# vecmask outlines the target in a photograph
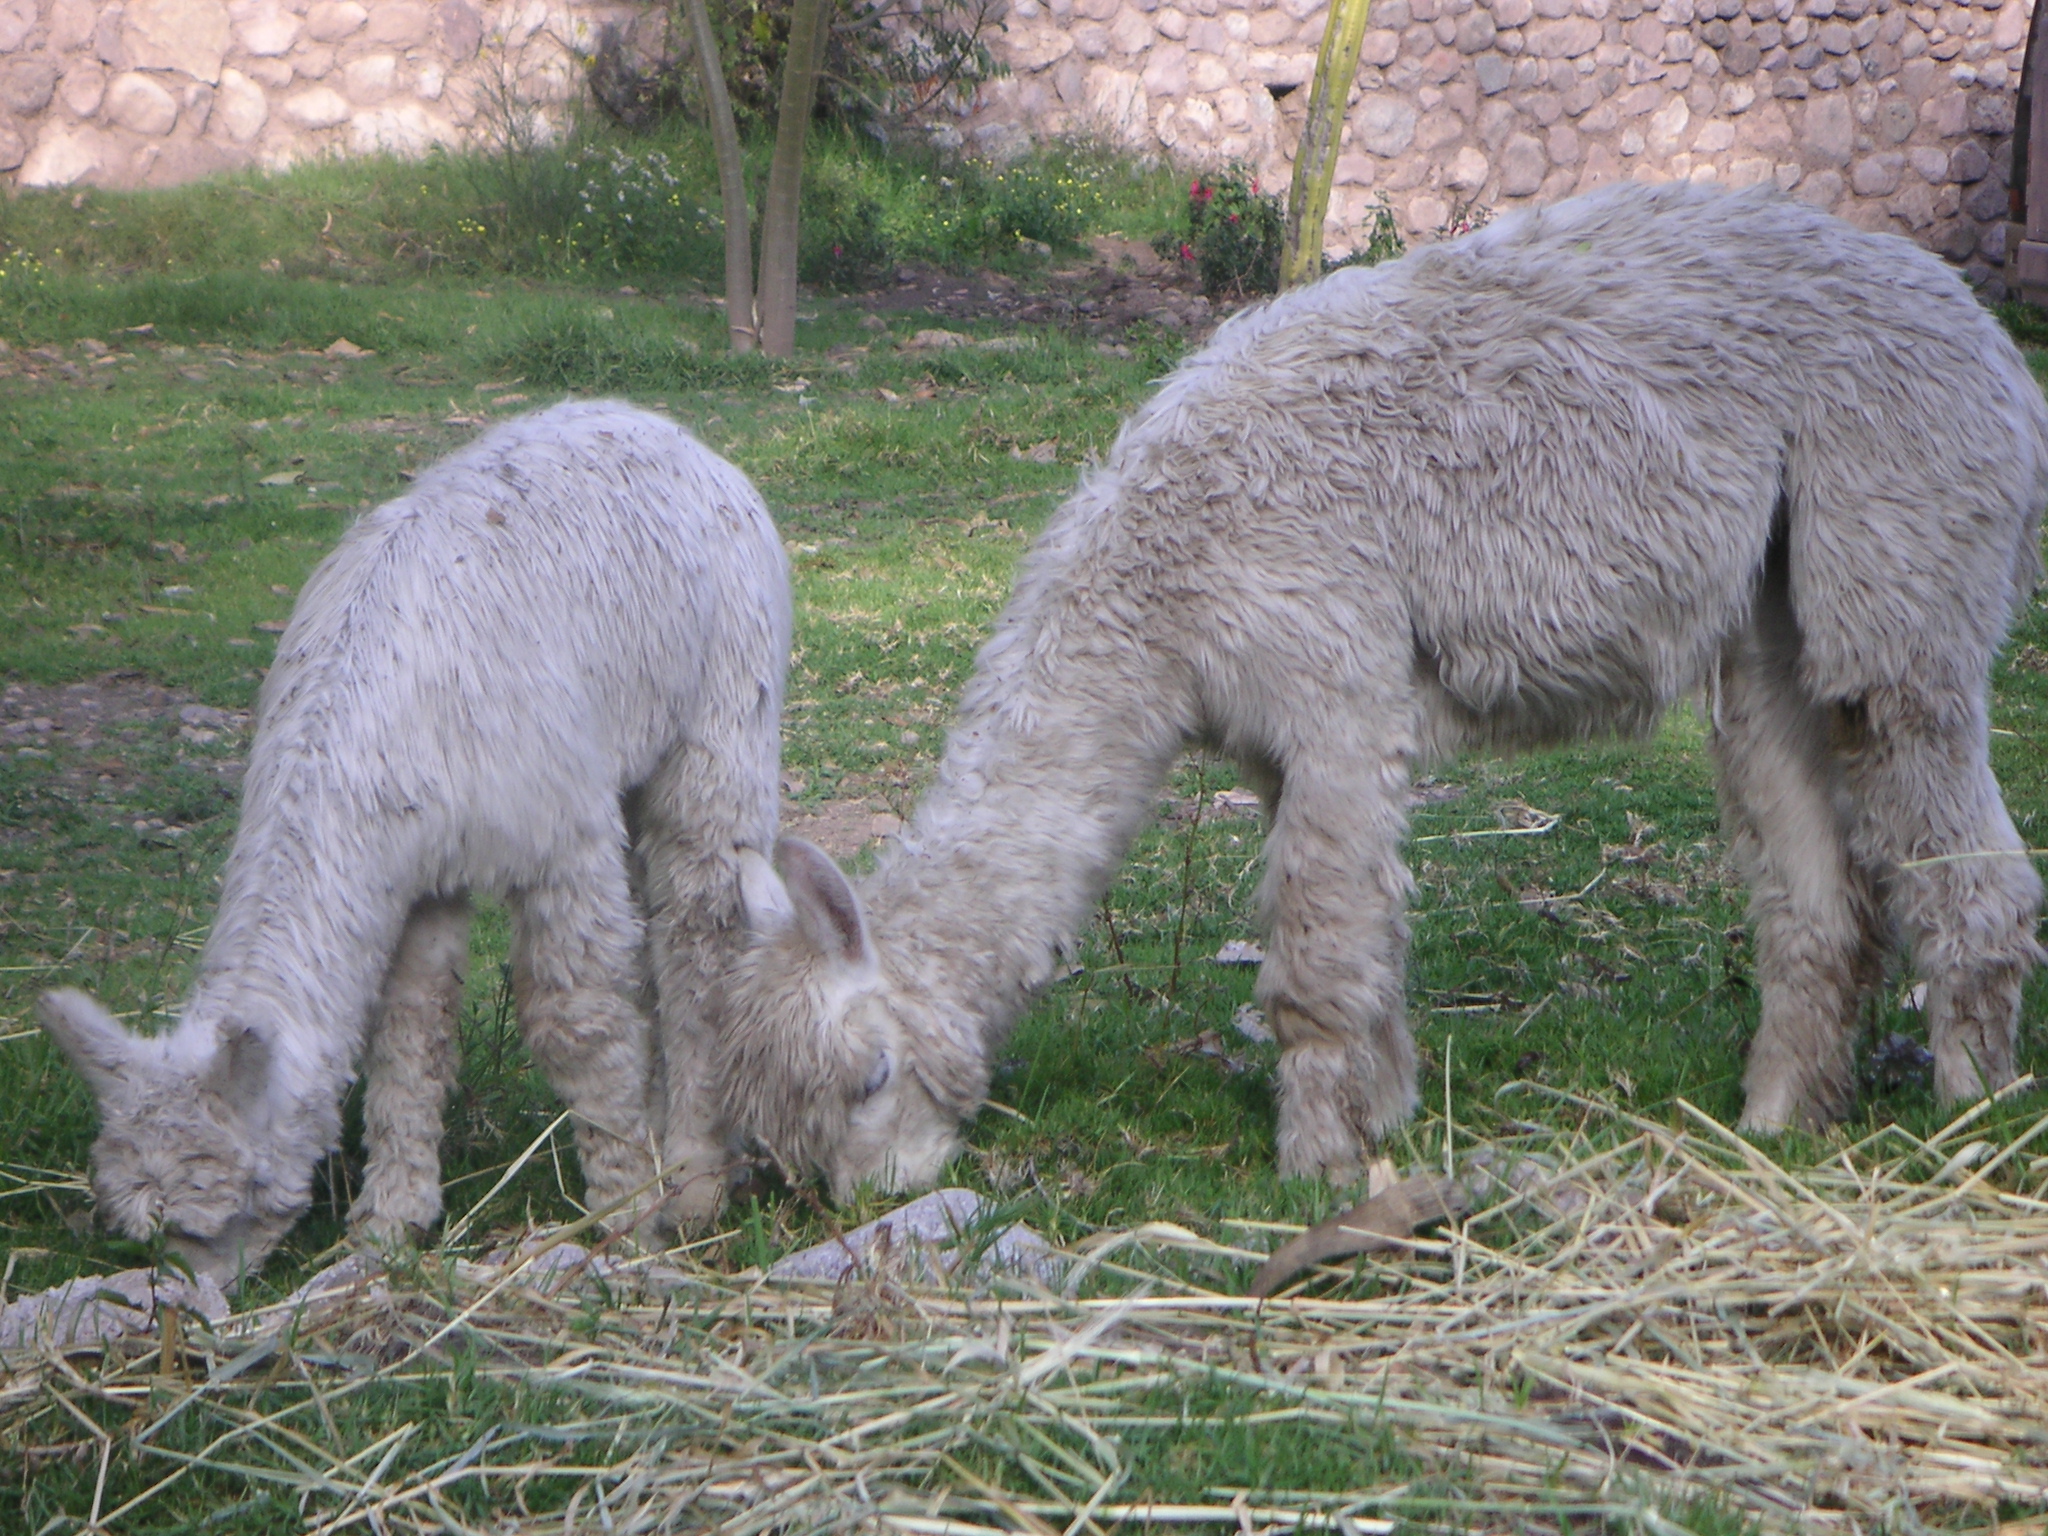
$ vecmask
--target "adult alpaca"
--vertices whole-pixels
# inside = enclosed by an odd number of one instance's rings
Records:
[[[2008,1081],[2041,890],[1987,766],[1987,672],[2012,612],[2037,576],[2036,528],[2048,491],[2048,409],[2016,350],[1952,272],[1900,239],[1867,234],[1763,190],[1731,195],[1679,186],[1615,186],[1370,270],[1345,271],[1236,319],[1166,381],[1039,539],[965,691],[936,784],[858,896],[817,851],[788,842],[748,889],[757,942],[737,974],[719,1052],[736,1124],[792,1165],[822,1170],[840,1195],[865,1176],[910,1186],[933,1178],[983,1094],[994,1049],[1094,907],[1182,747],[1205,741],[1244,765],[1272,817],[1261,896],[1268,939],[1257,991],[1281,1041],[1279,1155],[1283,1173],[1351,1179],[1368,1142],[1402,1124],[1417,1101],[1415,1054],[1403,1014],[1405,792],[1411,769],[1465,745],[1524,746],[1649,727],[1676,697],[1708,686],[1726,828],[1750,885],[1763,1018],[1744,1079],[1750,1128],[1831,1121],[1850,1103],[1855,1005],[1880,972],[1890,918],[1927,981],[1939,1095],[1953,1101]]]
[[[740,851],[766,849],[776,830],[780,704],[791,619],[785,561],[767,511],[745,477],[674,424],[626,404],[570,403],[505,424],[423,474],[408,493],[361,519],[308,580],[261,693],[235,845],[194,990],[174,1029],[153,1038],[134,1037],[83,992],[47,993],[42,1019],[100,1101],[92,1181],[111,1224],[137,1238],[158,1229],[193,1266],[225,1281],[256,1266],[308,1206],[315,1162],[339,1143],[341,1099],[367,1044],[367,1174],[350,1219],[382,1240],[431,1226],[441,1211],[438,1153],[443,1095],[453,1078],[471,890],[504,894],[513,908],[513,978],[524,1040],[572,1115],[590,1203],[629,1225],[648,1216],[658,1150],[680,1180],[671,1211],[686,1218],[715,1209],[724,1154],[707,1089],[714,988],[739,929]],[[666,1090],[650,1092],[650,1039],[637,1000],[651,959]]]

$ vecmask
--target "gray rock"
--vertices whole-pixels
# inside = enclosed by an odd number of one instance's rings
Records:
[[[1353,111],[1352,122],[1355,143],[1369,152],[1382,157],[1398,156],[1413,142],[1418,121],[1416,109],[1391,90],[1372,93]]]
[[[1850,102],[1842,96],[1829,96],[1810,103],[1805,111],[1800,135],[1802,147],[1813,159],[1836,166],[1848,165],[1854,148],[1856,126]]]
[[[955,1187],[931,1192],[838,1238],[783,1257],[767,1271],[768,1280],[838,1282],[857,1269],[897,1264],[910,1279],[939,1284],[951,1278],[971,1247],[962,1243],[989,1208],[975,1192]],[[1049,1284],[1057,1278],[1060,1262],[1048,1242],[1026,1226],[1017,1223],[1003,1232],[981,1251],[972,1277],[982,1281],[999,1272],[1021,1274]]]
[[[161,1310],[168,1307],[193,1313],[215,1325],[229,1316],[229,1303],[211,1278],[202,1277],[195,1282],[149,1270],[130,1270],[108,1276],[77,1279],[14,1302],[0,1312],[0,1355],[24,1355],[91,1346],[123,1337],[155,1332]]]
[[[1948,177],[1952,182],[1967,184],[1982,180],[1990,171],[1990,158],[1980,142],[1971,139],[1957,146],[1950,156],[1948,167]]]
[[[54,92],[58,77],[56,65],[47,58],[36,57],[14,61],[0,69],[0,104],[25,117],[40,112],[48,105]]]

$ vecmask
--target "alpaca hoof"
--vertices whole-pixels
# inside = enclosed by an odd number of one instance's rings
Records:
[[[350,1245],[359,1250],[388,1260],[409,1256],[432,1244],[433,1222],[419,1223],[381,1215],[374,1215],[352,1220],[347,1234]]]
[[[1842,1116],[1839,1112],[1833,1113],[1809,1099],[1788,1102],[1762,1101],[1748,1105],[1736,1124],[1736,1130],[1745,1135],[1776,1135],[1791,1131],[1819,1133],[1838,1123]]]

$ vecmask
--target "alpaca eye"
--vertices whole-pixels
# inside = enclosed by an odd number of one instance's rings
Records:
[[[892,1074],[892,1066],[889,1055],[885,1052],[878,1056],[861,1088],[861,1098],[865,1100],[871,1098],[886,1085]]]

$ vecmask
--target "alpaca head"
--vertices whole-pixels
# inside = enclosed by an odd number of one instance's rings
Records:
[[[92,1181],[98,1206],[108,1224],[131,1239],[148,1240],[160,1231],[169,1249],[196,1271],[226,1286],[256,1269],[310,1204],[312,1159],[292,1156],[275,1130],[268,1102],[273,1048],[267,1032],[243,1022],[224,1023],[197,1055],[186,1040],[132,1035],[96,1001],[81,991],[62,989],[44,994],[39,1008],[43,1025],[89,1085],[98,1103],[101,1129],[92,1153]]]
[[[777,844],[775,866],[751,850],[742,854],[742,894],[753,940],[729,985],[720,1037],[720,1080],[734,1129],[797,1174],[819,1171],[842,1201],[866,1180],[892,1191],[928,1186],[960,1148],[959,1126],[979,1096],[979,1064],[951,1060],[929,1004],[890,977],[885,957],[876,955],[856,894],[828,855],[809,843],[787,838]]]

